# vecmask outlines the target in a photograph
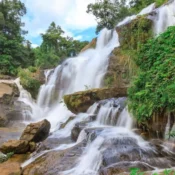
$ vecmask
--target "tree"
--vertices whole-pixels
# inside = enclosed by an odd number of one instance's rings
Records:
[[[24,3],[23,3],[19,0],[3,0],[1,1],[0,2],[0,73],[9,74],[15,74],[18,66],[22,66],[22,67],[26,65],[25,53],[27,50],[23,43],[24,40],[23,35],[27,32],[21,29],[24,25],[21,20],[21,17],[25,15],[26,13],[26,9]]]
[[[92,3],[88,5],[87,9],[87,13],[89,13],[93,14],[96,18],[98,24],[97,26],[96,33],[98,33],[101,29],[105,27],[109,29],[113,29],[115,25],[127,16],[131,14],[130,13],[126,4],[126,0],[115,0],[113,3],[109,0],[100,0],[93,4]]]
[[[57,26],[53,21],[46,32],[47,33],[41,34],[43,41],[41,45],[41,47],[35,49],[36,63],[36,65],[41,67],[44,68],[50,68],[56,66],[61,62],[68,57],[72,56],[76,56],[87,43],[88,45],[88,41],[82,42],[75,40],[71,37],[65,37],[63,36],[64,32],[60,26]]]

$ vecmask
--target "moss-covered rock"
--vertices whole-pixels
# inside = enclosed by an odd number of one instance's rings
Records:
[[[152,37],[152,26],[153,24],[151,20],[146,18],[145,16],[141,16],[136,19],[125,25],[116,28],[117,33],[119,34],[120,46],[120,47],[114,49],[110,57],[108,69],[107,73],[105,76],[104,81],[104,85],[108,87],[114,87],[112,86],[119,87],[127,87],[130,83],[131,78],[137,73],[137,67],[134,61],[140,48],[140,45],[144,43],[150,38]]]
[[[28,152],[30,147],[29,146],[29,142],[24,140],[10,140],[6,142],[1,146],[0,151],[1,149],[1,153],[2,152],[6,154],[6,153],[13,152],[17,154],[24,154]]]
[[[91,39],[93,40],[81,50],[81,52],[85,51],[91,48],[95,48],[96,46],[97,38],[93,38],[95,39]]]
[[[84,91],[79,92],[72,94],[64,96],[64,100],[69,110],[73,112],[73,113],[86,112],[89,107],[94,103],[100,100],[116,97],[121,97],[126,96],[127,92],[127,89],[125,88],[102,88],[98,89],[95,89]]]
[[[16,85],[11,82],[11,81],[8,83],[7,84],[8,80],[6,80],[5,83],[0,83],[0,110],[1,122],[0,126],[1,126],[5,127],[8,123],[8,120],[14,119],[16,116],[15,115],[17,112],[19,115],[17,117],[21,119],[21,115],[19,111],[21,109],[17,109],[17,107],[15,105],[16,101],[19,96],[19,91]]]

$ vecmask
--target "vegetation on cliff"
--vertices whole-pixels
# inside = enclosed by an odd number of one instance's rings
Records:
[[[156,2],[156,6],[159,6],[168,1],[166,0],[131,0],[128,5],[128,1],[126,0],[113,0],[115,1],[107,0],[99,0],[94,3],[89,4],[87,8],[87,12],[93,14],[96,18],[98,24],[96,30],[97,33],[102,29],[105,27],[109,29],[113,29],[116,25],[126,17],[131,15],[136,14],[144,8],[152,3]]]
[[[154,39],[149,40],[146,44],[142,45],[142,46],[138,53],[138,56],[135,61],[140,70],[137,76],[134,80],[132,85],[129,89],[129,99],[130,101],[129,106],[131,110],[138,120],[145,120],[151,117],[155,113],[161,113],[166,111],[173,112],[175,104],[175,71],[174,73],[175,67],[175,53],[174,55],[175,47],[175,26],[171,26],[173,27],[169,27],[167,31],[158,37]]]

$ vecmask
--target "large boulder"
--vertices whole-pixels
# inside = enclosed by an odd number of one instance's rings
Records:
[[[18,104],[17,106],[17,102],[19,95],[19,91],[16,85],[13,80],[0,80],[0,111],[1,121],[2,125],[0,126],[6,126],[8,122],[8,121],[21,120],[23,117],[22,113],[22,109],[21,104]]]
[[[123,97],[127,95],[127,88],[98,88],[100,89],[95,89],[84,91],[79,92],[72,94],[64,96],[64,101],[66,104],[69,110],[73,112],[74,113],[86,112],[89,107],[96,102],[105,99],[119,97]]]
[[[50,130],[51,126],[50,122],[45,119],[46,120],[39,121],[41,122],[33,123],[29,124],[23,132],[20,138],[20,140],[23,140],[31,142],[40,142],[44,140],[48,137]]]
[[[8,119],[5,117],[4,116],[0,116],[0,127],[5,127],[8,123]]]
[[[29,142],[25,140],[10,140],[6,142],[1,146],[0,150],[2,150],[0,151],[6,154],[7,153],[13,152],[17,154],[23,154],[28,152],[30,148]]]

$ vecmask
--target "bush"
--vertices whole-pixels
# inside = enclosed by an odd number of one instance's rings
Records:
[[[162,111],[166,111],[173,112],[175,109],[175,68],[175,26],[169,27],[167,31],[159,36],[159,37],[148,41],[145,45],[143,45],[138,54],[138,56],[135,61],[138,66],[140,70],[137,76],[134,80],[131,86],[128,91],[129,97],[129,108],[134,115],[138,120],[146,120],[150,118],[154,113],[161,113]]]
[[[39,80],[37,79],[35,74],[33,73],[28,69],[21,69],[21,67],[18,71],[18,75],[20,78],[21,86],[22,84],[23,88],[30,92],[33,98],[36,98],[41,84]]]

